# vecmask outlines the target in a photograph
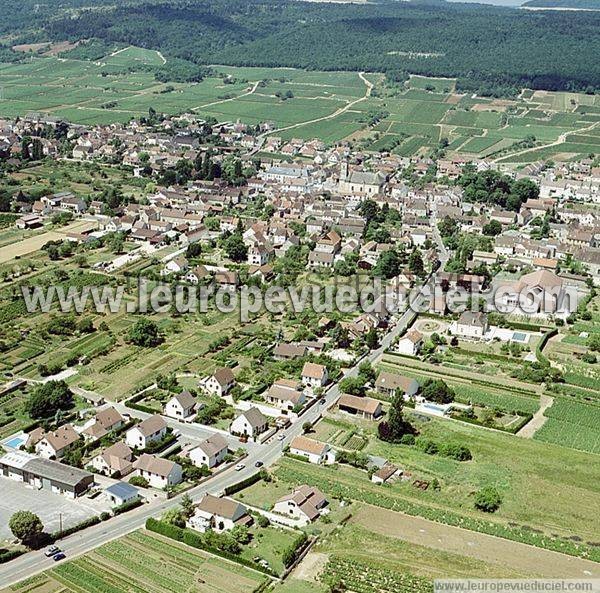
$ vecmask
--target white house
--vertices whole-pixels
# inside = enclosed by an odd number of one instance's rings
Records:
[[[254,440],[257,440],[260,435],[268,429],[268,420],[257,407],[253,407],[241,413],[230,425],[230,433],[235,436],[242,437]]]
[[[136,475],[146,479],[152,487],[160,489],[178,484],[182,481],[182,467],[176,463],[166,459],[147,454],[142,454],[134,463],[133,467]]]
[[[117,475],[121,477],[133,472],[133,453],[130,447],[122,442],[117,442],[106,449],[101,453],[93,458],[91,462],[92,467],[99,473],[104,475],[111,476]]]
[[[302,390],[302,385],[299,381],[284,379],[279,379],[274,383],[264,395],[265,401],[278,407],[283,410],[291,411],[297,406],[301,406],[306,402],[306,397]]]
[[[161,275],[169,275],[174,273],[177,274],[181,274],[185,273],[188,269],[188,263],[185,257],[176,257],[165,264],[165,265],[161,271]]]
[[[80,435],[76,432],[72,425],[67,424],[50,433],[46,433],[42,439],[35,445],[35,450],[38,455],[46,459],[60,459],[68,448],[76,443],[80,439]]]
[[[487,331],[489,327],[487,316],[486,313],[466,311],[461,314],[454,328],[454,332],[457,336],[474,339],[482,339]]]
[[[309,386],[313,388],[322,387],[328,382],[328,372],[326,366],[310,362],[306,362],[302,370],[302,381],[304,385]]]
[[[273,511],[280,514],[304,521],[305,523],[309,523],[318,518],[323,508],[327,505],[327,501],[324,495],[316,488],[303,485],[294,489],[292,493],[284,496],[277,500],[274,506]]]
[[[395,348],[395,351],[401,354],[412,356],[416,356],[419,352],[423,344],[423,335],[416,330],[410,330],[403,336],[399,340]]]
[[[332,463],[335,459],[335,452],[333,451],[328,443],[324,443],[302,436],[297,436],[290,442],[290,453],[299,456],[304,457],[311,463],[317,464],[328,463]]]
[[[160,441],[165,435],[167,431],[167,425],[164,419],[159,415],[154,415],[141,422],[141,423],[127,431],[126,436],[126,444],[133,449],[144,449],[153,442]]]
[[[165,404],[164,413],[166,416],[180,420],[184,420],[194,415],[196,405],[196,401],[193,395],[188,391],[186,390],[174,396]]]
[[[188,522],[189,527],[201,532],[205,532],[210,529],[218,533],[232,529],[237,525],[244,525],[248,526],[252,523],[252,519],[243,505],[229,498],[219,498],[207,493],[201,500],[197,506],[193,515]]]
[[[225,367],[215,371],[215,373],[205,381],[204,386],[205,390],[209,392],[210,394],[222,397],[228,394],[231,389],[235,386],[235,378],[230,368]]]
[[[189,454],[189,458],[195,466],[200,467],[205,464],[210,469],[223,461],[228,452],[228,442],[221,434],[215,434],[210,437],[191,450]]]

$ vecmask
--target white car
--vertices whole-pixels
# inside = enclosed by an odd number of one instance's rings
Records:
[[[285,439],[286,437],[287,436],[283,433],[281,433],[277,436],[277,440],[281,441]]]
[[[240,471],[245,468],[245,464],[241,463],[240,463],[235,466],[235,471]]]

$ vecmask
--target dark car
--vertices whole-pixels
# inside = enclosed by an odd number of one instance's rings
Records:
[[[256,461],[255,463],[255,467],[261,467],[263,466],[263,462],[261,461]]]
[[[52,557],[55,562],[57,562],[66,558],[66,556],[63,552],[59,552]]]

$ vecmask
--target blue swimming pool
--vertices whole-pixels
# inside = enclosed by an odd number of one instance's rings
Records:
[[[4,444],[8,447],[15,449],[17,449],[21,446],[25,444],[26,440],[26,436],[20,435],[21,436],[16,436],[4,442]]]

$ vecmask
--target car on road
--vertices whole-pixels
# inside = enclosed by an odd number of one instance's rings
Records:
[[[245,464],[241,463],[237,464],[234,469],[236,470],[234,471],[240,471],[245,468]]]
[[[45,552],[45,556],[47,557],[51,557],[60,552],[62,550],[56,546],[51,546],[53,547],[49,547]]]
[[[66,558],[66,556],[63,552],[59,552],[53,556],[53,561],[57,562]]]
[[[263,466],[264,464],[261,460],[255,462],[255,467],[257,467],[258,468]]]
[[[322,406],[323,405],[326,403],[326,399],[325,398],[321,398],[319,402]]]
[[[277,440],[281,441],[285,439],[286,437],[285,433],[281,433],[277,436]]]

